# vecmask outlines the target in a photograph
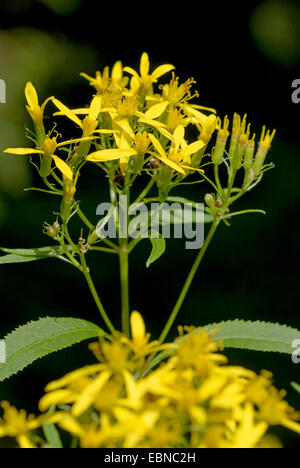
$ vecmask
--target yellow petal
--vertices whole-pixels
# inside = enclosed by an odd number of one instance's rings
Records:
[[[177,152],[183,141],[185,133],[185,130],[183,126],[181,125],[179,125],[175,130],[173,135],[175,144],[175,152]]]
[[[193,142],[193,143],[189,145],[181,151],[181,155],[184,157],[195,153],[206,146],[206,145],[203,141],[199,140],[200,141]]]
[[[108,371],[104,371],[104,372],[94,379],[94,380],[83,392],[80,396],[77,401],[73,406],[72,411],[72,415],[76,417],[80,416],[83,413],[92,405],[95,399],[101,390],[105,385],[109,379],[112,374]]]
[[[130,67],[125,67],[123,70],[123,71],[128,73],[135,77],[135,78],[139,79],[139,77],[136,71]]]
[[[55,414],[49,418],[49,423],[56,424],[57,424],[64,430],[80,438],[84,433],[84,431],[80,424],[76,421],[76,419],[66,412],[60,412]]]
[[[39,403],[39,408],[41,412],[45,412],[46,411],[53,405],[58,405],[70,403],[75,400],[74,399],[75,397],[70,390],[61,389],[63,390],[58,390],[47,394],[43,396]]]
[[[144,52],[141,57],[140,66],[140,71],[141,77],[144,77],[148,75],[149,71],[149,57],[147,53],[145,52]]]
[[[79,115],[88,115],[89,113],[89,108],[76,108],[78,109],[73,109],[70,111],[74,114]],[[65,115],[64,112],[60,111],[53,113],[53,116],[60,116]],[[49,98],[52,100],[53,100],[53,98]]]
[[[93,140],[98,137],[82,137],[82,138],[67,140],[58,144],[57,147],[61,147],[66,146],[71,144],[75,144],[84,141],[89,141]]]
[[[8,148],[3,151],[5,153],[17,155],[26,155],[35,154],[39,154],[43,153],[43,151],[29,148]]]
[[[77,381],[78,380],[83,377],[85,377],[96,373],[103,369],[103,364],[93,364],[95,365],[86,366],[82,368],[76,370],[66,375],[60,379],[55,381],[51,382],[47,385],[45,390],[48,392],[56,390]]]
[[[166,164],[167,165],[178,172],[184,175],[185,175],[185,171],[178,165],[166,157],[161,157],[161,156],[156,154],[156,157]]]
[[[130,136],[133,140],[135,139],[135,135],[127,119],[121,119],[123,120],[118,120],[116,123],[120,128]]]
[[[155,148],[159,153],[162,158],[166,158],[166,154],[163,148],[158,140],[153,136],[155,135],[149,134],[149,137],[152,143]]]
[[[55,98],[53,98],[52,101],[57,108],[62,112],[62,114],[66,116],[75,123],[81,128],[83,127],[83,125],[79,118],[75,115],[73,111],[72,111],[62,103],[58,100]]]
[[[66,163],[61,159],[55,155],[52,155],[52,157],[54,161],[56,166],[67,179],[71,181],[73,180],[73,172],[67,163]]]
[[[111,74],[112,80],[116,82],[120,80],[122,77],[122,63],[121,61],[117,61],[114,65],[112,69],[112,73]]]
[[[144,321],[140,313],[136,311],[133,311],[131,315],[130,320],[132,337],[133,341],[141,342],[144,338],[146,333]]]
[[[146,111],[145,115],[146,117],[151,119],[155,119],[162,115],[164,111],[165,111],[169,104],[169,102],[167,101],[163,101],[163,102],[153,105],[151,108]]]
[[[95,96],[91,103],[90,109],[89,112],[89,116],[92,120],[96,120],[101,110],[102,100],[101,96],[97,95],[98,96]]]
[[[31,82],[29,82],[26,84],[25,91],[25,96],[29,106],[33,109],[37,107],[39,104],[38,100],[38,96],[35,88]]]
[[[17,437],[17,441],[21,449],[33,449],[37,448],[30,440],[28,436],[26,435],[21,435]]]
[[[162,65],[155,69],[151,76],[156,80],[163,75],[176,68],[173,65],[169,64],[164,64],[166,65]]]
[[[132,156],[137,154],[137,151],[132,149],[133,150],[123,149],[109,149],[105,150],[101,150],[90,154],[86,159],[86,160],[94,162],[102,162],[116,160],[123,158],[128,158]]]

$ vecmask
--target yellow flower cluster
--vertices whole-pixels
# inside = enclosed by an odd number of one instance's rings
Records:
[[[27,83],[25,93],[28,105],[26,106],[34,123],[37,137],[37,149],[25,148],[7,148],[6,153],[22,155],[37,154],[43,155],[45,169],[40,172],[43,177],[50,175],[52,159],[63,176],[70,180],[78,168],[78,164],[84,160],[99,163],[114,161],[119,161],[122,172],[127,169],[133,158],[144,157],[146,152],[150,158],[154,156],[179,174],[184,176],[192,161],[192,155],[206,147],[217,124],[217,118],[214,110],[190,103],[190,100],[199,94],[191,94],[192,78],[181,84],[173,72],[170,83],[159,86],[155,93],[154,86],[161,77],[175,68],[171,65],[161,65],[151,73],[148,54],[143,52],[140,63],[140,74],[129,67],[123,68],[121,61],[116,62],[110,73],[108,66],[102,72],[97,72],[95,78],[82,74],[95,89],[96,93],[91,102],[90,107],[71,110],[56,98],[50,97],[40,107],[37,93],[32,83]],[[50,101],[59,109],[55,115],[64,115],[77,125],[82,132],[82,137],[58,143],[56,137],[50,139],[46,134],[43,121],[45,107]],[[66,163],[54,153],[57,149],[79,143],[78,159],[74,165],[74,158],[69,158]],[[185,128],[190,124],[196,126],[197,134],[196,141],[189,145],[185,138]],[[97,151],[90,152],[91,140],[95,144]],[[202,110],[208,111],[209,116],[205,115]],[[132,75],[130,80],[124,73]],[[96,143],[100,137],[101,145]]]
[[[281,447],[279,440],[268,433],[269,427],[281,425],[300,434],[299,415],[284,400],[285,392],[276,390],[272,384],[272,375],[266,371],[258,375],[245,368],[227,365],[226,357],[219,353],[221,345],[211,332],[197,330],[190,327],[180,328],[180,337],[171,344],[162,345],[150,341],[150,335],[146,333],[143,319],[137,311],[131,314],[131,339],[117,333],[110,342],[102,338],[90,346],[100,362],[77,370],[46,386],[46,393],[40,402],[40,410],[44,413],[54,406],[58,409],[51,416],[27,417],[23,411],[19,413],[7,403],[3,403],[4,415],[0,425],[0,436],[15,437],[21,447],[34,447],[37,442],[31,432],[46,422],[56,424],[62,430],[77,438],[82,448],[109,448],[113,447],[130,448],[236,448]],[[149,366],[149,356],[159,352],[165,358],[154,367]]]
[[[107,67],[101,72],[97,72],[94,78],[82,72],[81,76],[88,80],[95,93],[88,108],[71,109],[54,97],[50,97],[41,106],[33,83],[27,83],[25,91],[28,111],[34,123],[36,148],[6,148],[5,153],[21,155],[40,155],[41,161],[39,171],[47,186],[50,187],[47,178],[52,174],[58,182],[58,176],[52,167],[53,161],[61,176],[60,184],[64,186],[63,218],[69,218],[79,172],[86,163],[93,162],[102,168],[118,190],[123,188],[121,184],[126,178],[126,186],[130,187],[138,174],[144,171],[156,178],[160,199],[166,199],[171,188],[196,171],[202,173],[201,164],[213,135],[217,132],[217,141],[212,153],[212,162],[216,167],[226,160],[230,162],[231,170],[228,194],[230,194],[237,170],[244,167],[246,173],[243,188],[248,189],[254,181],[260,178],[265,169],[264,162],[274,135],[264,128],[255,156],[255,135],[250,139],[250,125],[236,113],[233,118],[232,131],[229,153],[226,152],[226,143],[230,133],[228,116],[222,122],[214,109],[201,106],[193,101],[198,97],[198,92],[190,90],[195,83],[193,77],[181,83],[175,74],[173,65],[164,64],[151,71],[148,54],[143,52],[140,61],[139,73],[130,67],[124,67],[120,61],[116,62],[111,71]],[[44,125],[44,110],[50,101],[59,110],[53,115],[66,117],[75,124],[79,133],[76,138],[58,142],[58,137],[46,132]],[[164,77],[165,84],[157,84],[160,77]],[[67,158],[60,157],[63,151]],[[171,73],[171,79],[164,76]]]

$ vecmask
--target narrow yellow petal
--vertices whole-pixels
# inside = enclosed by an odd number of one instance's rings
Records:
[[[26,155],[35,154],[39,154],[43,153],[43,151],[29,148],[8,148],[3,151],[5,153],[16,155]]]
[[[29,106],[33,109],[37,107],[39,104],[38,100],[38,96],[35,88],[31,82],[29,82],[26,84],[25,91],[25,96]]]
[[[166,154],[163,148],[160,143],[154,136],[155,135],[149,134],[149,137],[152,143],[155,148],[159,153],[162,158],[167,158]]]
[[[94,120],[96,120],[101,110],[102,101],[102,97],[98,95],[96,95],[92,101],[91,104],[89,112],[89,117]]]
[[[140,71],[141,77],[145,77],[148,75],[149,71],[149,66],[150,68],[149,61],[149,57],[147,53],[145,52],[144,52],[141,57],[140,66]]]
[[[154,119],[155,119],[161,116],[166,109],[168,107],[169,103],[168,101],[164,101],[162,102],[154,105],[144,113],[147,118]]]
[[[155,156],[167,165],[178,172],[184,175],[185,175],[185,171],[178,165],[166,157],[162,157],[159,155],[157,155]]]
[[[28,436],[24,434],[17,437],[17,441],[21,449],[33,449],[37,448],[30,440]]]
[[[200,141],[196,141],[189,145],[181,151],[182,157],[187,156],[195,153],[206,146],[206,145],[203,141],[199,140]]]
[[[57,108],[62,112],[62,114],[66,116],[75,123],[81,128],[83,127],[83,125],[81,121],[71,110],[58,100],[55,98],[53,98],[52,101]]]
[[[137,154],[137,151],[133,149],[109,149],[105,150],[101,150],[90,154],[86,159],[86,160],[94,162],[102,162],[116,160],[123,158],[128,158],[132,156]]]
[[[135,70],[130,67],[125,67],[123,70],[123,71],[128,73],[135,77],[135,78],[139,79],[139,76]]]
[[[76,417],[80,416],[83,413],[92,405],[96,397],[108,381],[112,373],[108,371],[104,371],[104,372],[94,379],[92,383],[89,385],[87,387],[80,396],[72,408],[72,415]]]
[[[78,380],[83,377],[94,374],[102,370],[103,370],[103,364],[92,364],[94,365],[86,366],[84,367],[76,370],[66,375],[60,379],[55,381],[50,382],[46,387],[46,392],[48,392],[56,390],[77,381]]]
[[[179,125],[175,130],[173,135],[175,144],[175,151],[177,152],[183,141],[185,133],[185,130],[183,126],[181,125]]]
[[[58,144],[57,147],[63,147],[71,144],[75,144],[84,141],[89,141],[93,140],[98,137],[83,137],[75,139],[67,140]]]
[[[73,180],[73,172],[66,162],[65,162],[61,159],[55,155],[52,155],[52,157],[54,161],[56,166],[67,179],[71,181]]]
[[[68,404],[74,401],[75,396],[74,395],[71,391],[63,389],[52,392],[51,392],[43,396],[39,403],[39,408],[41,412],[44,412],[48,410],[51,406],[55,405]]]
[[[163,75],[169,72],[170,71],[175,69],[175,67],[173,65],[169,64],[164,64],[166,65],[162,65],[155,69],[151,76],[152,76],[153,79],[156,80]]]
[[[131,330],[133,341],[141,342],[144,339],[146,331],[144,321],[140,313],[136,311],[132,312],[132,313],[130,318]]]
[[[71,111],[73,114],[80,115],[88,115],[90,110],[88,109],[90,108],[78,108],[76,109],[71,109]],[[60,111],[53,113],[53,116],[60,116],[65,115],[65,113],[61,111]],[[49,98],[52,100],[53,100],[53,98]]]
[[[117,61],[114,65],[112,69],[112,73],[111,74],[112,80],[116,82],[122,79],[122,63],[121,61]]]

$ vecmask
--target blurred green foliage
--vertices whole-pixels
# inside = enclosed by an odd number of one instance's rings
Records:
[[[300,15],[300,6],[298,2],[287,0],[268,0],[263,2],[255,8],[251,16],[250,21],[251,30],[254,38],[261,51],[271,59],[276,61],[284,65],[290,65],[298,62],[300,58],[300,31],[299,27]]]

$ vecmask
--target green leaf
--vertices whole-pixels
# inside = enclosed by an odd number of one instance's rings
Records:
[[[61,440],[60,435],[54,424],[44,424],[43,427],[43,432],[45,436],[47,442],[51,448],[60,449],[64,448]],[[52,406],[48,412],[49,417],[55,413],[56,406]]]
[[[300,331],[285,325],[255,321],[256,322],[237,320],[212,324],[198,328],[190,333],[185,335],[176,341],[179,343],[187,339],[193,334],[195,334],[202,330],[217,331],[211,340],[221,340],[225,348],[230,348],[245,349],[255,351],[283,353],[292,355],[294,349],[292,346],[293,341],[300,338]],[[174,354],[174,351],[167,350],[158,354],[151,363],[148,370],[156,366],[163,360]]]
[[[292,382],[291,385],[292,386],[294,390],[300,394],[300,385],[294,382]]]
[[[63,255],[64,251],[61,246],[51,246],[47,247],[28,249],[16,249],[0,248],[4,252],[8,254],[0,257],[0,264],[20,263],[24,263],[49,258],[56,258],[69,262]]]
[[[149,258],[146,264],[147,268],[156,261],[162,256],[166,249],[166,242],[164,238],[162,237],[158,237],[160,238],[150,238],[150,240],[152,244],[152,250]]]
[[[49,354],[63,349],[88,339],[97,337],[101,329],[96,325],[80,319],[68,318],[59,318],[47,317],[20,327],[6,336],[4,340],[6,348],[6,363],[0,365],[0,382],[17,373],[35,361]]]
[[[256,322],[237,320],[229,321],[208,325],[203,328],[210,330],[218,330],[213,339],[217,340],[219,339],[223,341],[225,347],[267,352],[273,352],[291,354],[294,350],[292,346],[293,341],[300,338],[300,331],[285,325],[255,321]]]

